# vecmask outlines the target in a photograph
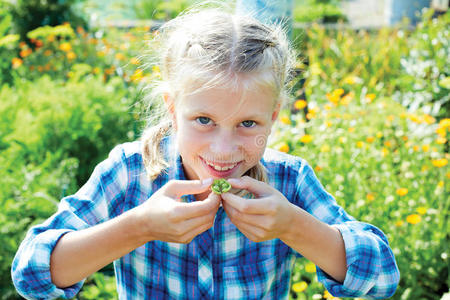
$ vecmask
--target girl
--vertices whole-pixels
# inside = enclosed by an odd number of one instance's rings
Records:
[[[318,277],[333,296],[386,298],[394,293],[400,276],[394,257],[384,234],[374,226],[357,221],[346,213],[324,189],[307,163],[302,159],[266,148],[266,141],[287,93],[287,84],[294,58],[283,30],[264,25],[252,18],[236,16],[211,7],[202,11],[191,11],[167,23],[156,40],[162,74],[159,84],[152,89],[152,96],[160,95],[167,118],[152,119],[141,141],[120,145],[112,150],[108,158],[97,166],[88,182],[74,195],[62,199],[58,211],[43,224],[31,228],[17,253],[12,266],[12,277],[19,293],[28,298],[75,297],[86,277],[114,260],[119,299],[284,299],[288,297],[291,271],[296,257],[304,256],[316,264]],[[233,188],[232,192],[216,195],[210,191],[213,178],[228,178]],[[152,114],[157,110],[153,102]]]

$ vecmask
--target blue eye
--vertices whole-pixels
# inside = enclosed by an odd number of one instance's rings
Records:
[[[199,117],[195,119],[198,120],[196,121],[203,125],[207,125],[211,120],[210,118],[206,117]]]
[[[256,125],[255,121],[247,120],[245,121],[243,121],[242,124],[244,127],[249,128],[250,128]]]

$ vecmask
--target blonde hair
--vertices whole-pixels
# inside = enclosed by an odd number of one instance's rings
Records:
[[[254,87],[268,87],[273,91],[276,102],[282,105],[289,94],[288,87],[295,56],[284,31],[280,25],[265,25],[250,16],[235,15],[227,11],[229,7],[213,7],[199,5],[181,14],[161,27],[155,38],[150,41],[149,54],[145,58],[148,67],[159,66],[162,75],[147,87],[147,127],[142,134],[143,160],[148,176],[152,181],[169,166],[160,148],[161,139],[172,133],[172,126],[167,109],[162,100],[165,95],[169,95],[175,102],[188,94],[216,87],[225,87],[235,91],[241,88],[245,90]],[[261,181],[267,182],[267,169],[259,162],[245,174]]]

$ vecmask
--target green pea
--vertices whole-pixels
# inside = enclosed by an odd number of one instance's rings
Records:
[[[215,179],[212,185],[211,184],[211,189],[213,192],[217,194],[221,194],[227,192],[231,189],[231,185],[226,179],[222,178],[220,179]]]

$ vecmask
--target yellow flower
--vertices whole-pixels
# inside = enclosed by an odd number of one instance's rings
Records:
[[[115,59],[120,61],[125,59],[125,55],[122,53],[116,53],[115,55]]]
[[[324,106],[324,109],[329,111],[330,110],[332,109],[332,106],[328,103],[327,102]]]
[[[413,146],[413,150],[416,152],[417,152],[421,149],[420,148],[418,145],[414,145],[416,146]]]
[[[305,100],[301,99],[300,99],[296,101],[295,100],[294,107],[299,110],[300,110],[306,107],[307,106],[307,102]]]
[[[440,189],[441,188],[444,186],[444,181],[439,181],[437,185]],[[447,175],[450,175],[450,173],[447,173]]]
[[[361,148],[364,147],[364,142],[360,141],[359,140],[356,144],[357,148]]]
[[[72,60],[76,58],[76,54],[72,51],[71,51],[66,54],[66,55],[69,60]]]
[[[408,189],[406,188],[398,188],[396,191],[397,195],[402,196],[406,196],[404,195],[408,194]]]
[[[446,129],[450,127],[450,118],[446,118],[442,119],[439,123],[439,127],[442,128]]]
[[[416,214],[412,214],[408,216],[407,215],[406,221],[409,223],[414,225],[420,222],[421,220],[421,219],[420,215]]]
[[[130,62],[132,63],[130,64],[138,65],[140,62],[138,58],[134,57],[132,58],[131,58]]]
[[[382,156],[385,157],[389,154],[389,150],[387,148],[383,147],[381,151],[382,151]]]
[[[12,66],[14,69],[18,68],[23,64],[23,60],[19,58],[15,57],[12,60]]]
[[[300,138],[300,142],[304,143],[307,144],[305,143],[310,143],[313,139],[314,138],[310,135],[306,134]]]
[[[396,220],[395,226],[398,227],[402,226],[404,222],[402,221],[404,220],[398,220],[397,222]]]
[[[288,151],[289,153],[289,149],[290,149],[288,144],[287,143],[283,143],[279,145],[278,148],[279,151],[287,153]]]
[[[422,146],[422,150],[425,152],[428,152],[430,148],[430,145],[428,144],[426,144]]]
[[[377,138],[381,138],[383,135],[383,133],[379,131],[380,132],[377,132],[376,136]]]
[[[450,172],[447,172],[446,174],[446,178],[449,179],[450,179]]]
[[[346,137],[340,136],[342,137],[338,137],[340,138],[338,139],[341,144],[343,144],[347,141]]]
[[[415,210],[421,215],[422,215],[426,214],[427,210],[427,208],[425,207],[419,207]]]
[[[447,141],[447,139],[443,137],[438,137],[436,140],[437,143],[440,144],[445,144]]]
[[[355,82],[355,77],[353,76],[348,76],[344,79],[344,83],[347,84],[351,85],[355,83],[356,81]]]
[[[138,81],[142,80],[143,76],[143,70],[141,69],[136,69],[133,75],[130,77],[131,81],[136,82],[140,82]]]
[[[330,146],[328,144],[324,144],[320,149],[321,152],[325,153],[330,151]]]
[[[349,129],[348,127],[348,132],[352,133],[353,131],[354,133],[355,129],[354,127],[350,127]]]
[[[325,121],[325,124],[328,128],[332,126],[333,123],[329,121]]]
[[[436,122],[435,118],[427,114],[426,114],[423,116],[425,123],[430,124],[432,124]]]
[[[160,72],[160,67],[157,65],[156,65],[152,67],[152,72],[155,73],[160,73],[161,71]]]
[[[376,95],[372,93],[370,93],[366,95],[366,100],[370,103],[375,99]]]
[[[308,286],[308,284],[304,281],[299,281],[301,282],[294,283],[292,286],[292,290],[297,293],[301,293],[301,292],[305,291]]]
[[[314,263],[310,262],[308,262],[305,266],[305,271],[309,273],[315,273],[316,271],[316,267]]]
[[[351,92],[342,97],[341,102],[342,105],[348,105],[354,97],[354,94],[355,93]]]
[[[436,167],[440,168],[446,166],[448,164],[448,160],[445,158],[440,159],[432,160],[432,164]]]
[[[60,43],[59,49],[65,52],[68,52],[72,50],[72,47],[70,43],[66,42],[65,42],[61,44]]]
[[[375,195],[372,193],[368,193],[366,196],[367,200],[369,201],[373,201],[375,199]]]
[[[326,96],[327,99],[335,105],[339,105],[338,104],[340,98],[339,95],[338,95],[334,93],[327,93]]]
[[[281,122],[286,125],[291,125],[292,123],[289,117],[287,116],[282,116],[280,119]]]
[[[340,88],[335,90],[334,89],[333,94],[334,94],[338,96],[340,96],[344,94],[344,89]]]

